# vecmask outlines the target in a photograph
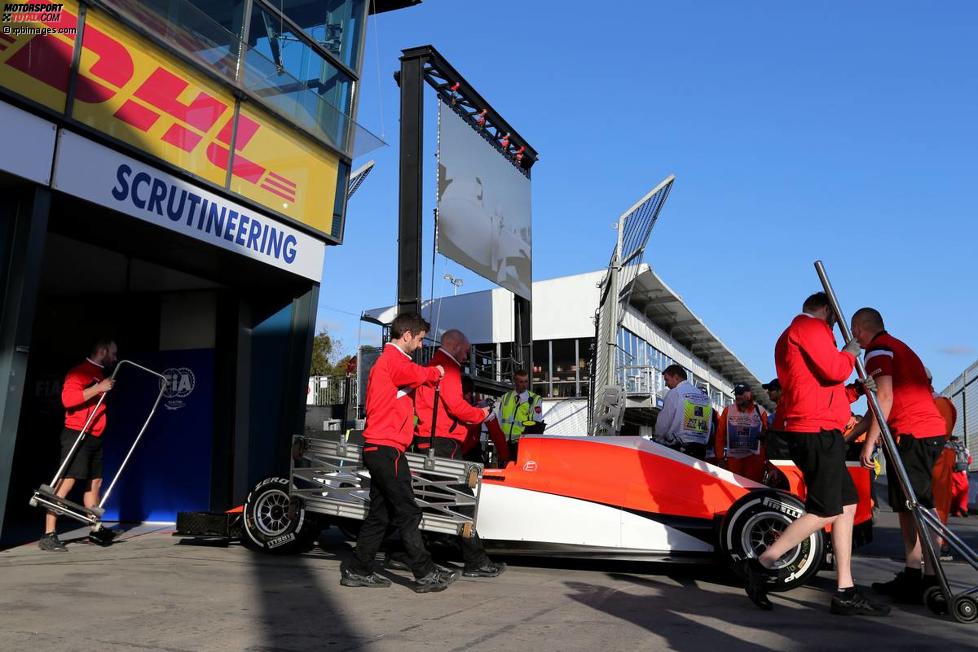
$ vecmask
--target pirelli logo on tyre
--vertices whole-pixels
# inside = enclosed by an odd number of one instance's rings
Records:
[[[326,234],[332,234],[339,157],[281,124],[277,118],[257,107],[242,108],[236,117],[234,96],[231,89],[205,76],[95,8],[89,7],[84,21],[78,70],[70,112],[74,119],[278,213],[291,217]],[[33,3],[32,20],[21,24],[42,30],[34,34],[0,34],[0,85],[57,111],[66,111],[78,25],[78,3]],[[146,9],[139,16],[143,23],[159,22],[157,33],[164,34],[186,51],[199,51],[201,44]]]
[[[794,519],[800,518],[804,514],[803,510],[798,509],[781,501],[767,497],[766,496],[762,501],[762,504],[776,511],[786,515]]]

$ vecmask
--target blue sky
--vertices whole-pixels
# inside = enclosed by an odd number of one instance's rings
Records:
[[[846,311],[870,304],[882,311],[890,332],[909,343],[932,370],[939,390],[978,357],[975,191],[978,186],[978,4],[971,2],[826,2],[726,1],[673,3],[635,0],[619,3],[500,0],[482,4],[455,0],[426,0],[418,7],[371,18],[364,62],[358,120],[391,145],[369,155],[378,166],[349,205],[345,244],[328,250],[318,319],[352,351],[361,336],[357,316],[363,308],[392,304],[395,299],[398,90],[391,77],[402,48],[432,43],[542,155],[533,172],[534,277],[541,279],[599,269],[606,264],[614,239],[609,223],[667,174],[676,173],[677,181],[650,240],[646,258],[689,305],[760,378],[773,377],[773,344],[807,295],[820,288],[812,261],[823,259]],[[464,291],[488,288],[491,284],[438,257],[435,295],[451,293],[444,272],[465,278]],[[435,122],[429,119],[426,134],[428,164],[434,162]],[[428,207],[434,204],[433,165],[425,179]],[[431,252],[425,253],[425,297],[430,295]],[[362,339],[376,338],[376,328],[367,326]]]

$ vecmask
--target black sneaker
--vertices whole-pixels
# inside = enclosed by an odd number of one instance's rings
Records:
[[[467,567],[464,569],[462,575],[465,577],[496,577],[504,572],[506,568],[506,563],[496,563],[486,559],[480,566],[471,568]]]
[[[444,590],[458,578],[458,571],[451,571],[447,572],[436,566],[430,573],[421,578],[416,579],[413,586],[413,590],[417,593],[439,592]]]
[[[890,607],[887,605],[883,605],[871,602],[857,590],[850,593],[842,593],[836,592],[831,601],[830,612],[837,615],[887,616],[890,612]]]
[[[776,581],[776,574],[762,565],[756,558],[749,558],[744,565],[744,573],[746,577],[745,591],[750,600],[760,609],[769,611],[773,609],[773,604],[768,597],[768,590]]]
[[[349,587],[384,588],[391,586],[391,581],[375,573],[371,573],[367,575],[357,573],[344,565],[341,569],[341,585]]]
[[[55,551],[62,552],[67,551],[67,549],[63,542],[61,542],[56,533],[46,533],[38,540],[38,546],[41,550],[48,551]]]
[[[919,586],[920,581],[919,576],[913,577],[905,570],[901,570],[892,580],[885,582],[873,582],[872,589],[876,592],[883,595],[894,595],[897,593],[906,591],[907,589]]]
[[[103,547],[107,547],[110,546],[116,537],[117,533],[115,531],[105,528],[99,528],[99,529],[91,531],[88,536],[89,542]]]
[[[402,559],[402,555],[397,553],[386,553],[384,559],[384,567],[393,570],[400,570],[404,571],[411,569],[408,563]]]
[[[895,602],[903,604],[922,604],[924,594],[928,588],[939,585],[936,577],[932,575],[922,575],[919,580],[912,581],[897,588],[891,595]]]

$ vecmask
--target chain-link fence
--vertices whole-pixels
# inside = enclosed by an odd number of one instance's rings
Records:
[[[941,394],[950,398],[957,411],[957,419],[952,434],[957,435],[971,452],[974,461],[970,467],[969,471],[978,471],[978,360],[958,376]]]

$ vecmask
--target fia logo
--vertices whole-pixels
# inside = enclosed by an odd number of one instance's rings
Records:
[[[168,368],[162,373],[166,378],[166,385],[163,394],[164,398],[167,399],[164,403],[164,407],[169,410],[177,410],[187,406],[184,400],[193,392],[196,382],[195,377],[191,369],[184,367],[178,368]]]

